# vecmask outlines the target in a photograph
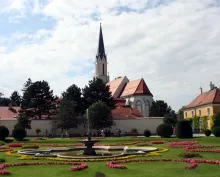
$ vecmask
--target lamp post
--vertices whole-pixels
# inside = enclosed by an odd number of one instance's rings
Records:
[[[88,130],[88,140],[91,140],[90,131],[90,127],[89,114],[89,108],[86,110],[87,114],[87,124],[88,128],[87,126]]]

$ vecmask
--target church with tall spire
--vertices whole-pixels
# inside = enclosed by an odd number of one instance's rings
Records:
[[[95,77],[102,79],[105,84],[108,85],[112,94],[117,103],[116,106],[118,107],[112,112],[114,116],[114,112],[115,113],[121,117],[129,117],[129,115],[135,117],[145,117],[149,116],[149,110],[151,105],[154,100],[153,99],[153,95],[145,82],[143,78],[131,81],[125,76],[123,77],[118,77],[111,81],[109,79],[108,69],[107,64],[108,64],[107,60],[107,56],[105,52],[105,49],[102,28],[101,23],[100,25],[98,44],[98,48],[96,56],[95,67]]]

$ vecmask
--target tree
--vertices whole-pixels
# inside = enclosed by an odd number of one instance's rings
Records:
[[[172,111],[169,112],[171,113],[165,114],[164,119],[164,123],[166,123],[170,125],[175,126],[177,122],[177,115],[173,109]]]
[[[16,106],[20,106],[21,102],[21,97],[17,91],[14,91],[11,95],[10,99],[11,99],[12,104]]]
[[[27,117],[25,117],[25,115],[21,113],[19,113],[18,120],[17,124],[15,124],[14,128],[21,127],[25,129],[31,129],[31,120]]]
[[[56,99],[53,95],[53,91],[51,90],[49,85],[48,82],[44,81],[38,81],[33,83],[24,91],[23,98],[21,104],[21,108],[23,112],[26,116],[41,119],[43,114],[45,116],[47,117],[45,118],[49,118],[52,116],[56,113]]]
[[[22,92],[23,91],[24,93],[31,84],[32,84],[32,81],[29,77],[28,79],[24,85],[23,86]]]
[[[178,121],[179,120],[184,120],[184,106],[180,109],[179,110],[177,114]]]
[[[74,84],[69,87],[68,87],[66,91],[62,93],[62,95],[63,99],[64,99],[68,100],[73,101],[74,105],[73,109],[74,109],[75,112],[78,116],[81,115],[85,112],[84,103],[82,96],[81,89]]]
[[[77,117],[75,108],[76,106],[74,102],[75,101],[73,101],[63,98],[59,106],[58,115],[57,113],[56,120],[55,118],[57,128],[66,129],[75,128],[79,125],[80,121],[79,117]]]
[[[97,102],[100,101],[104,102],[110,109],[111,110],[115,108],[115,104],[116,104],[112,96],[110,91],[109,86],[105,85],[102,80],[98,78],[94,78],[93,80],[89,81],[89,83],[87,87],[86,85],[84,89],[83,90],[83,96],[86,102],[86,108],[87,108],[92,105],[92,104]]]
[[[0,99],[4,94],[0,92]]]
[[[90,127],[94,129],[99,130],[105,128],[111,127],[113,125],[113,121],[111,111],[109,107],[108,107],[106,103],[99,101],[95,103],[94,103],[88,108],[88,112]]]
[[[12,101],[8,98],[3,97],[1,98],[0,99],[0,106],[8,106],[11,102]]]
[[[156,102],[153,102],[151,107],[150,108],[150,116],[153,117],[164,117],[165,115],[170,113],[172,109],[171,108],[167,103],[161,100],[157,100]]]

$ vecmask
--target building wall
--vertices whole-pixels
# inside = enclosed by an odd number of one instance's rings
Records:
[[[129,119],[118,119],[114,120],[114,121],[116,125],[112,127],[111,131],[115,132],[117,130],[115,129],[120,129],[122,132],[122,134],[126,132],[130,132],[132,128],[137,128],[138,132],[141,134],[143,134],[146,128],[150,130],[152,134],[156,134],[156,129],[159,124],[163,123],[163,118],[155,118],[151,117],[153,118],[149,118]],[[48,133],[52,132],[52,124],[51,120],[33,120],[31,124],[32,129],[28,130],[27,131],[27,136],[36,136],[36,131],[35,133],[36,128],[40,128],[42,130],[41,131],[40,135],[43,135],[45,130],[49,131],[48,132]],[[14,126],[17,122],[17,120],[1,120],[0,123],[8,128],[10,133],[10,137],[12,135],[12,131],[14,127]],[[87,128],[82,126],[81,126],[76,129],[71,129],[69,132],[69,133],[80,134],[87,132]],[[61,129],[55,129],[56,135],[59,136],[61,135]],[[91,130],[91,132],[96,132],[96,130]]]
[[[184,110],[184,116],[185,120],[187,118],[192,118],[194,116],[200,116],[200,117],[205,116],[212,116],[214,113],[213,105],[207,105],[199,107],[195,108],[189,109]],[[210,114],[208,115],[207,107],[208,108],[210,109]],[[201,115],[199,113],[201,110]],[[194,115],[192,113],[193,110]],[[220,107],[218,108],[219,110],[220,108]],[[186,115],[187,112],[187,117]]]

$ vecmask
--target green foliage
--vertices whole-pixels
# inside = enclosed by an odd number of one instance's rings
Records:
[[[99,101],[95,103],[94,103],[90,106],[88,111],[89,115],[89,121],[91,128],[93,128],[97,130],[99,130],[103,128],[107,128],[112,126],[113,125],[113,121],[111,113],[111,109],[104,103],[100,101]]]
[[[40,147],[37,145],[24,145],[23,144],[22,149],[38,149]]]
[[[41,131],[41,129],[37,128],[36,127],[36,131],[35,129],[37,135],[39,135],[39,134]]]
[[[151,107],[150,108],[150,116],[153,117],[164,117],[165,115],[170,113],[172,109],[171,108],[167,103],[161,100],[156,100],[156,102],[153,102]]]
[[[7,127],[1,125],[0,128],[0,140],[5,140],[6,136],[7,138],[9,134],[9,131]]]
[[[220,137],[220,127],[216,127],[218,126],[212,128],[212,134],[216,137]]]
[[[0,142],[0,146],[3,145],[5,145],[5,142],[1,141]]]
[[[220,127],[220,114],[214,114],[211,118],[213,122],[212,128],[213,127]]]
[[[202,157],[199,153],[189,152],[184,152],[186,153],[182,153],[178,155],[179,157],[184,158],[189,158]]]
[[[11,100],[10,99],[5,97],[1,97],[0,100],[0,106],[8,106],[11,102]]]
[[[102,80],[98,78],[94,78],[93,80],[89,81],[89,83],[87,87],[86,85],[84,89],[83,90],[83,96],[85,100],[86,104],[85,107],[87,108],[93,104],[99,101],[101,101],[107,105],[110,109],[111,110],[115,108],[115,105],[116,103],[112,96],[112,95],[109,89],[109,86],[106,86],[106,84],[104,84]]]
[[[12,104],[16,106],[20,106],[21,102],[21,97],[17,91],[14,91],[11,95],[10,97]]]
[[[184,120],[184,106],[180,109],[179,110],[177,114],[177,119],[180,120]]]
[[[207,121],[208,117],[206,116],[204,116],[200,118],[202,121],[202,130],[203,132],[208,129],[208,119]]]
[[[68,100],[73,101],[74,105],[73,110],[74,108],[75,112],[78,116],[83,115],[83,114],[85,111],[85,105],[84,100],[82,96],[81,89],[74,84],[72,85],[66,89],[66,91],[62,93],[62,95],[63,99],[64,99]]]
[[[2,163],[6,162],[6,160],[2,158],[0,158],[0,163]]]
[[[131,131],[133,133],[137,133],[138,132],[137,128],[132,128]]]
[[[147,129],[145,129],[144,134],[145,137],[150,137],[151,136],[151,132]]]
[[[21,104],[22,111],[25,115],[27,117],[41,119],[43,114],[44,115],[48,116],[45,118],[51,118],[51,116],[54,116],[56,112],[56,101],[55,103],[56,98],[53,95],[53,91],[51,90],[49,85],[48,82],[44,81],[37,81],[28,86],[25,90],[23,96]],[[32,109],[27,109],[30,108]]]
[[[205,132],[204,133],[207,137],[211,135],[212,134],[211,130],[207,129],[203,131]]]
[[[178,121],[176,128],[176,134],[177,138],[192,138],[193,136],[192,128],[191,125],[190,121],[186,120],[180,120],[182,121]]]
[[[57,116],[55,120],[56,122],[56,126],[59,128],[64,129],[77,128],[77,127],[80,123],[80,118],[77,116],[75,108],[75,103],[73,101],[63,98],[59,106],[59,108]]]
[[[31,129],[31,120],[27,117],[25,117],[25,115],[21,113],[19,113],[18,117],[18,121],[15,125],[14,128],[19,127],[21,127],[25,129]]]
[[[12,132],[12,135],[16,140],[21,141],[26,137],[26,133],[25,129],[21,127],[19,127],[15,128]]]
[[[195,132],[199,132],[199,127],[200,117],[199,116],[195,116],[192,118],[193,124],[193,128]]]
[[[164,123],[171,124],[169,125],[175,126],[177,122],[177,115],[174,110],[171,110],[169,113],[164,116]]]
[[[186,118],[188,119],[185,119],[189,121],[192,126],[193,124],[193,118]]]
[[[166,138],[170,138],[173,133],[173,129],[171,125],[164,123],[165,124],[160,124],[157,128],[157,134],[162,137]]]

